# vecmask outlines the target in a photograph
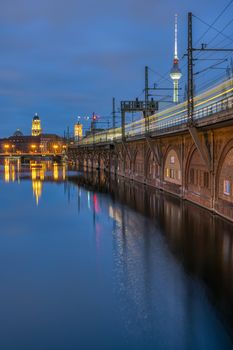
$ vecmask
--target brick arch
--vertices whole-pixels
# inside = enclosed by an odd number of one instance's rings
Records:
[[[84,156],[83,160],[83,164],[84,170],[86,170],[88,166],[88,157],[86,156]]]
[[[93,169],[99,169],[100,154],[98,153],[93,153],[90,158],[91,160]]]
[[[233,139],[231,139],[225,146],[222,151],[219,158],[216,174],[216,196],[221,199],[231,203],[233,203]]]
[[[168,182],[173,183],[177,185],[181,185],[182,183],[182,175],[181,162],[180,153],[177,147],[168,146],[165,153],[164,157],[163,166],[163,179]]]
[[[200,155],[198,150],[194,144],[189,150],[187,158],[185,165],[185,177],[184,181],[185,193],[186,199],[193,201],[199,204],[208,208],[212,208],[211,180],[212,182],[211,175],[202,158]]]
[[[117,152],[113,151],[110,155],[110,160],[109,158],[110,164],[110,170],[112,173],[116,173],[117,171],[118,165],[120,161],[120,156]]]
[[[125,164],[124,166],[125,159],[124,154],[121,149],[119,150],[118,151],[116,155],[117,159],[117,171],[119,175],[124,175],[124,170]]]
[[[146,153],[145,160],[145,164],[146,178],[148,182],[148,183],[153,184],[155,183],[156,186],[155,179],[159,177],[160,169],[160,167],[153,153],[149,148]]]
[[[144,181],[145,173],[145,164],[143,148],[137,148],[134,153],[132,159],[132,164],[134,177],[135,179],[140,181]]]
[[[89,152],[87,153],[86,154],[85,160],[86,158],[85,165],[86,167],[89,171],[92,167],[93,161],[93,154]]]
[[[107,153],[103,152],[101,154],[100,152],[99,159],[99,165],[100,169],[105,170],[107,170],[109,167],[109,155]]]
[[[200,193],[201,187],[206,188],[210,188],[210,176],[209,172],[196,147],[195,147],[191,149],[190,155],[186,166],[185,173],[185,179],[186,185],[189,189],[189,186],[193,188],[196,187]]]
[[[131,149],[132,150],[129,150],[131,156],[130,158],[127,152],[124,152],[123,155],[124,157],[122,161],[123,162],[124,174],[127,176],[131,177],[133,172],[134,167],[134,163],[135,151]]]
[[[84,165],[84,154],[83,154],[79,152],[76,157],[76,165],[78,170],[82,170]]]
[[[189,187],[188,186],[189,174],[191,161],[193,156],[193,154],[197,149],[195,145],[196,144],[193,144],[188,151],[188,154],[185,162],[184,169],[185,172],[184,181],[185,188]]]
[[[138,153],[139,153],[138,148],[136,148],[133,152],[131,160],[132,165],[131,163],[131,165],[134,172],[135,170],[135,165]]]
[[[119,152],[116,152],[116,157],[122,161],[123,161],[124,158],[121,151],[117,151]]]

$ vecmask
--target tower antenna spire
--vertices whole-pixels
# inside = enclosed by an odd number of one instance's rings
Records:
[[[174,55],[174,59],[177,59],[178,61],[178,16],[179,15],[175,14],[175,46]]]
[[[179,67],[178,50],[178,16],[179,15],[175,14],[175,44],[174,55],[173,66],[170,72],[170,76],[173,82],[173,101],[174,103],[178,103],[179,101],[179,81],[182,76],[182,75],[181,71]]]

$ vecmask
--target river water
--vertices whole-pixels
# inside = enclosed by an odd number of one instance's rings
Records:
[[[26,167],[16,161],[12,162],[5,161],[0,170],[0,322],[0,350],[29,350],[117,349],[138,350],[233,349],[232,337],[233,323],[233,225],[203,209],[142,185],[108,177],[101,173],[81,174],[74,170],[68,171],[65,166],[46,163],[41,164],[33,162]]]

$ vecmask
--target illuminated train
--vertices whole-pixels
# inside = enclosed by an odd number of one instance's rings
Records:
[[[233,108],[233,79],[229,79],[202,93],[194,98],[194,108],[193,119],[195,120],[200,119],[221,111]],[[149,117],[149,132],[159,132],[165,129],[178,126],[187,123],[187,101],[176,105],[155,114]],[[121,138],[121,127],[117,128],[111,129],[89,136],[80,141],[79,144],[88,144],[106,142],[119,139]],[[145,120],[144,118],[137,121],[125,125],[125,136],[130,138],[146,134],[145,133]]]

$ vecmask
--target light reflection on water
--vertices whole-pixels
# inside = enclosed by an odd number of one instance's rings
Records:
[[[20,183],[21,176],[25,180],[25,175],[31,175],[32,187],[32,191],[36,201],[37,206],[39,204],[39,200],[42,194],[43,182],[49,179],[55,181],[66,181],[67,163],[59,164],[56,162],[48,161],[44,161],[44,162],[32,160],[26,164],[21,164],[20,158],[13,159],[5,158],[0,166],[0,172],[2,167],[4,174],[4,181],[7,183],[16,181],[16,175],[18,183]],[[44,178],[46,174],[46,179]]]
[[[233,256],[232,225],[202,209],[143,186],[118,179],[110,179],[101,173],[81,174],[68,171],[65,165],[46,163],[32,163],[26,166],[9,162],[2,165],[0,189],[1,193],[0,214],[1,225],[0,244],[0,271],[1,285],[0,292],[1,326],[0,349],[7,349],[144,349],[232,349],[231,332],[233,326]]]

